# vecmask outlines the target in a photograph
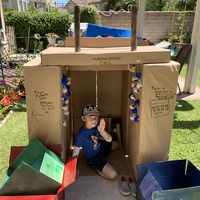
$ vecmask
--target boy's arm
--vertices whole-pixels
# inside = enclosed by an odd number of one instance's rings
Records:
[[[77,147],[75,145],[72,153],[72,157],[73,157],[77,156],[77,158],[80,152],[80,147]]]
[[[112,139],[111,135],[107,132],[105,130],[105,120],[102,118],[100,121],[98,128],[98,130],[102,136],[107,142],[111,142],[112,140]]]

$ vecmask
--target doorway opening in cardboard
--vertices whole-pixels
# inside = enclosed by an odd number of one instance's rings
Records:
[[[121,139],[122,146],[118,149],[111,152],[107,159],[115,168],[117,167],[118,174],[130,174],[128,163],[128,159],[124,157],[127,152],[128,147],[127,118],[129,109],[127,105],[128,101],[128,89],[129,71],[112,71],[70,71],[70,75],[72,80],[72,96],[73,124],[73,138],[74,138],[79,129],[83,124],[81,117],[82,108],[87,104],[97,104],[100,112],[100,118],[104,118],[107,123],[106,129],[109,133],[111,130],[111,126],[110,121],[113,119],[119,119],[121,123],[120,124]],[[81,151],[78,161],[78,166],[82,174],[88,175],[96,173],[91,171],[86,165]],[[124,162],[119,163],[123,158]]]

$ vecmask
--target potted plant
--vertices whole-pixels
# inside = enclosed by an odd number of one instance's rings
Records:
[[[48,33],[44,35],[47,36],[47,40],[48,40],[50,46],[54,46],[56,44],[56,40],[59,36],[57,34],[53,33]]]

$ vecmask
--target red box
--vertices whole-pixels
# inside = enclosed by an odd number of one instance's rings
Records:
[[[27,147],[25,146],[11,146],[10,154],[9,165],[13,162],[16,157],[20,154],[22,150],[25,150],[23,149]],[[45,145],[45,147],[53,152],[58,156],[61,157],[62,148],[61,145]]]
[[[76,171],[77,157],[73,157],[68,161],[66,163],[64,169],[62,184],[60,188],[58,189],[57,194],[37,195],[31,195],[13,196],[0,196],[0,200],[64,200],[65,196],[65,194],[64,189],[69,185],[75,181],[76,173]],[[12,162],[25,147],[21,146],[13,146],[15,147],[11,147],[10,162]],[[61,154],[58,152],[61,152],[61,148],[53,145],[53,147],[46,146],[55,153],[57,154]]]

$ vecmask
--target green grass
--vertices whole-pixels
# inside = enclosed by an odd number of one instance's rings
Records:
[[[200,117],[199,119],[200,108],[199,103],[200,105],[200,100],[195,100],[185,101],[181,100],[183,101],[177,101],[175,110],[173,127],[172,134],[170,149],[170,159],[188,159],[200,169]]]
[[[187,63],[185,63],[181,71],[180,76],[184,78],[186,77],[187,67]],[[198,71],[197,85],[199,88],[200,86],[200,67]]]
[[[20,103],[17,108],[14,109],[12,114],[7,118],[6,123],[2,126],[0,128],[0,180],[2,179],[8,167],[10,152],[10,147],[13,146],[24,146],[28,144],[28,137],[27,122],[26,107],[25,103]]]
[[[172,134],[170,149],[170,159],[188,159],[195,165],[200,169],[200,120],[199,116],[200,110],[200,100],[191,100],[189,101],[177,101],[176,104]],[[28,136],[27,121],[26,108],[25,104],[21,104],[19,108],[15,109],[6,122],[0,129],[0,180],[2,179],[8,167],[10,151],[10,146],[24,146],[28,144]]]

